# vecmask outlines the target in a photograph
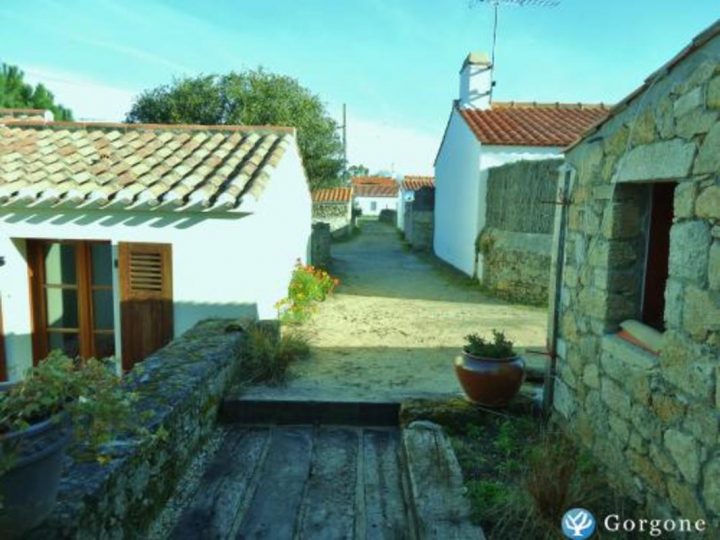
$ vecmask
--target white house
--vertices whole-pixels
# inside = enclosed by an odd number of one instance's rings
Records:
[[[438,256],[470,276],[480,272],[482,261],[476,261],[475,242],[477,235],[484,227],[488,169],[518,160],[543,159],[562,156],[562,149],[571,143],[591,125],[604,117],[607,112],[606,106],[582,104],[495,102],[491,101],[492,79],[492,66],[486,54],[470,53],[465,60],[460,71],[460,86],[459,99],[455,100],[435,162],[436,191],[435,206],[434,251]]]
[[[330,188],[321,188],[312,191],[312,219],[313,223],[323,222],[329,224],[331,233],[339,236],[350,232],[352,221],[352,198],[353,192],[352,187],[334,187]]]
[[[359,208],[362,212],[362,216],[378,216],[382,210],[397,210],[398,184],[396,180],[390,177],[374,176],[365,176],[361,177],[353,177],[352,182],[354,193],[353,200],[354,207]]]
[[[27,368],[57,347],[72,355],[121,358],[125,370],[202,319],[213,317],[276,317],[275,303],[286,295],[294,263],[307,257],[311,227],[311,198],[293,128],[229,126],[193,126],[69,123],[22,120],[0,121],[0,360],[10,380],[20,378]]]
[[[430,176],[412,175],[406,175],[401,183],[399,188],[397,208],[397,216],[396,225],[399,230],[404,231],[405,202],[412,202],[416,191],[424,187],[435,187],[434,177]]]

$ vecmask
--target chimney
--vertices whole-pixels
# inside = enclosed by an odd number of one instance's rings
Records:
[[[489,109],[491,104],[492,74],[492,65],[487,54],[480,52],[470,52],[466,58],[460,71],[460,82],[459,105],[462,108],[468,108]]]

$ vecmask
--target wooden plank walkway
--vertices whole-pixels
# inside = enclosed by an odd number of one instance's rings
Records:
[[[399,430],[394,428],[337,426],[231,426],[220,449],[204,472],[195,495],[181,514],[171,535],[172,539],[261,539],[284,540],[304,539],[313,540],[368,539],[389,540],[412,539],[417,537],[408,504]]]

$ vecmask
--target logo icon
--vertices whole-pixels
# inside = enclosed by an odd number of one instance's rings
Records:
[[[595,518],[591,512],[583,508],[572,508],[566,512],[563,516],[561,524],[562,530],[564,534],[568,539],[578,540],[584,540],[590,538],[596,530],[596,522]]]

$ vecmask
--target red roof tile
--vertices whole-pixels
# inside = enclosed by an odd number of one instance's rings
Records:
[[[402,190],[409,190],[416,191],[424,187],[435,187],[435,180],[433,176],[405,176],[402,185]]]
[[[512,102],[506,103],[494,102],[491,109],[472,109],[462,108],[458,110],[479,141],[483,144],[509,146],[556,146],[563,147],[571,143],[588,128],[606,116],[609,109],[604,105],[547,103],[549,104]]]
[[[389,198],[396,197],[398,193],[398,188],[396,183],[395,186],[383,185],[371,185],[361,184],[356,186],[355,187],[355,195],[358,197],[387,197]]]
[[[397,185],[396,180],[390,177],[382,176],[357,176],[352,178],[352,184],[355,186],[365,185],[384,186],[396,187]]]
[[[333,188],[327,188],[317,189],[312,192],[312,199],[313,203],[346,203],[350,201],[352,197],[352,187],[335,187]]]

